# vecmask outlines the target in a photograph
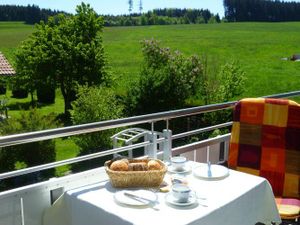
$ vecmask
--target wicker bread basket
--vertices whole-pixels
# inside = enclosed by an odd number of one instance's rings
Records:
[[[163,181],[164,176],[167,170],[166,166],[162,161],[155,159],[161,166],[161,170],[136,171],[114,171],[110,169],[110,166],[112,162],[111,160],[106,162],[105,163],[105,168],[106,172],[108,175],[111,182],[112,186],[117,188],[134,187],[158,187]],[[133,159],[128,161],[130,162],[128,163],[135,163],[142,162],[149,163],[147,162],[151,159]]]

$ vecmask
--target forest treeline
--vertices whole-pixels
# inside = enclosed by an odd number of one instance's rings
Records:
[[[285,2],[278,0],[223,0],[225,14],[224,21],[232,22],[255,21],[277,22],[286,21],[300,21],[300,3],[296,2]],[[218,23],[222,21],[219,15],[211,13],[208,9],[188,9],[166,8],[164,9],[156,9],[143,13],[131,13],[130,9],[128,14],[120,15],[97,15],[99,16],[104,16],[105,26],[128,26],[151,25],[187,24],[212,23]],[[35,5],[20,6],[16,5],[0,5],[0,21],[24,21],[29,24],[34,24],[40,22],[41,20],[46,21],[48,20],[49,16],[53,16],[59,13],[67,14],[66,12],[47,9],[42,9]]]
[[[15,5],[0,5],[0,21],[25,21],[25,23],[29,24],[33,24],[38,23],[42,20],[46,22],[49,16],[53,16],[59,13],[65,13],[61,11],[52,10],[48,9],[41,9],[36,5],[19,6]]]
[[[127,26],[150,25],[161,25],[174,24],[207,23],[211,23],[220,22],[220,18],[218,14],[215,15],[206,9],[157,9],[143,13],[133,13],[121,15],[97,15],[99,16],[103,16],[105,21],[105,26]],[[67,14],[66,12],[47,9],[41,9],[35,5],[22,6],[12,5],[0,5],[0,21],[24,21],[28,24],[33,24],[38,23],[42,20],[47,21],[49,16],[53,16],[59,13]]]
[[[225,0],[223,1],[225,13],[225,17],[228,22],[258,21],[274,22],[291,21],[300,21],[300,3],[294,2],[285,2],[277,0],[233,0]]]
[[[148,25],[159,25],[182,24],[189,24],[212,23],[217,23],[221,22],[219,15],[211,13],[208,9],[189,9],[167,8],[162,9],[155,9],[146,13],[135,13],[131,14],[114,16],[112,15],[104,15],[105,22],[105,26],[127,26]]]

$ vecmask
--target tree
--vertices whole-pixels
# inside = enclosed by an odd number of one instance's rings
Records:
[[[217,23],[220,23],[221,21],[219,14],[217,13],[215,17]]]
[[[75,15],[68,17],[61,14],[57,17],[49,19],[47,23],[42,22],[37,26],[37,30],[21,45],[16,54],[16,68],[19,77],[23,77],[23,84],[29,85],[31,89],[36,89],[37,85],[53,85],[59,86],[64,99],[65,107],[65,114],[68,115],[68,112],[71,108],[71,102],[75,99],[76,93],[76,88],[78,84],[86,84],[90,86],[96,84],[109,84],[109,76],[105,69],[106,61],[104,55],[103,43],[100,34],[102,31],[104,22],[102,17],[98,17],[93,9],[87,4],[83,3],[77,7]]]

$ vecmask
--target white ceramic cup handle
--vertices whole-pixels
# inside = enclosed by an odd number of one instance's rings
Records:
[[[191,189],[189,196],[192,197],[196,197],[196,191],[192,190]]]

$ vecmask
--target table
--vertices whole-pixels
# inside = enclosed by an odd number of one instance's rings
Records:
[[[191,225],[199,224],[204,225],[235,225],[239,224],[248,225],[255,225],[258,221],[269,225],[273,221],[278,223],[281,221],[276,206],[272,190],[267,180],[263,178],[231,170],[230,175],[224,179],[212,181],[202,180],[196,177],[191,173],[185,176],[190,186],[197,192],[198,196],[204,196],[206,200],[198,200],[199,204],[186,207],[171,206],[165,202],[165,193],[157,193],[159,202],[155,209],[148,207],[139,208],[133,207],[125,207],[114,202],[114,194],[118,189],[113,188],[109,181],[100,182],[93,185],[86,186],[65,192],[51,207],[46,210],[43,219],[44,225],[114,225],[159,225],[163,224],[178,225],[182,225],[186,224]],[[199,163],[189,162],[192,168],[196,167]],[[165,179],[170,179],[171,174],[167,174]]]

